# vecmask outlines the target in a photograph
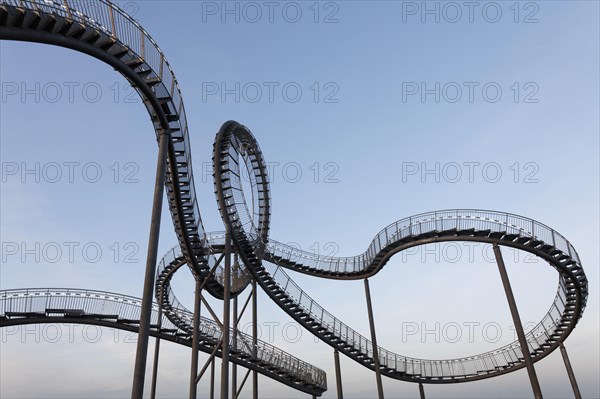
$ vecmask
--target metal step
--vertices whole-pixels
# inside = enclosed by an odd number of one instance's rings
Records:
[[[144,64],[145,61],[140,57],[136,57],[125,61],[123,62],[132,69],[135,69],[140,66]]]

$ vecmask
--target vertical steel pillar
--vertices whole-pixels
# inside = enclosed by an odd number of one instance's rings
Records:
[[[230,323],[230,308],[231,260],[231,245],[230,228],[228,225],[225,239],[224,278],[224,294],[223,317],[223,331],[222,354],[221,388],[221,399],[227,399],[229,395],[229,365]]]
[[[255,278],[252,281],[252,344],[253,356],[256,360],[257,354],[257,316],[257,284]],[[258,399],[258,372],[254,370],[253,372],[253,399]]]
[[[560,345],[560,349],[563,359],[569,378],[574,394],[576,399],[581,399],[582,397],[575,377],[569,358],[565,347],[561,341]]]
[[[364,281],[367,306],[370,328],[372,344],[372,348],[374,360],[374,364],[377,384],[378,395],[379,399],[383,399],[384,397],[381,375],[381,370],[376,337],[375,327],[372,307],[370,291],[368,279],[365,279]]]
[[[335,367],[336,379],[337,393],[338,399],[343,399],[342,381],[341,376],[341,370],[340,366],[339,353],[337,349],[334,349],[334,359]]]
[[[160,343],[160,338],[157,337],[155,340],[155,347],[154,354],[153,369],[151,387],[151,399],[155,399],[156,397],[156,388],[157,382],[158,364],[159,357]]]
[[[425,396],[424,387],[422,383],[419,383],[419,389],[420,399],[425,399]]]
[[[214,399],[214,392],[215,372],[215,359],[214,357],[211,361],[211,366],[210,385],[209,398],[212,399]]]
[[[153,363],[153,367],[151,387],[151,399],[155,399],[156,395],[157,376],[158,370],[159,355],[160,345],[160,338],[156,337],[155,340],[154,358]],[[159,307],[158,317],[158,321],[159,331],[161,326],[162,316],[162,311]]]
[[[189,397],[191,399],[196,399],[197,395],[197,383],[196,381],[198,374],[199,340],[200,322],[201,294],[201,280],[199,275],[195,275],[195,295],[193,315],[192,351],[190,370]]]
[[[132,388],[132,399],[141,399],[143,395],[146,366],[148,344],[152,310],[152,293],[155,281],[155,272],[159,239],[162,205],[166,172],[168,148],[170,137],[169,131],[163,131],[159,137],[159,148],[154,191],[146,266],[144,281],[142,301],[134,370]]]
[[[498,267],[506,295],[515,328],[524,360],[528,373],[535,399],[542,399],[542,393],[532,360],[531,361],[530,353],[520,317],[518,311],[516,303],[500,249],[498,245],[494,242],[493,248]]]
[[[237,350],[237,331],[236,327],[238,322],[238,305],[237,296],[233,298],[233,336],[232,341],[234,350]],[[237,393],[237,366],[234,362],[231,366],[232,367],[231,378],[231,390],[233,396]]]

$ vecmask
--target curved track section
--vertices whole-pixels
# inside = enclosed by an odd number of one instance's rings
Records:
[[[275,241],[257,243],[256,227],[252,220],[244,225],[239,215],[240,201],[231,199],[231,191],[244,191],[240,182],[228,179],[221,182],[215,174],[215,187],[223,221],[230,229],[237,252],[250,272],[272,299],[295,320],[322,340],[368,368],[375,369],[371,341],[334,317],[302,290],[281,268],[285,267],[310,274],[335,278],[365,278],[378,272],[394,254],[411,247],[445,241],[473,241],[508,246],[532,253],[546,261],[559,272],[559,284],[557,294],[550,309],[539,324],[526,336],[532,361],[538,361],[553,351],[570,334],[582,314],[588,295],[587,281],[577,253],[573,247],[563,236],[541,223],[516,215],[491,211],[469,210],[452,210],[426,213],[401,220],[388,226],[377,235],[363,254],[355,257],[325,259],[300,253],[299,261],[294,261],[282,251],[277,251]],[[432,360],[409,358],[382,348],[378,350],[382,374],[392,378],[416,382],[437,383],[448,383],[477,380],[507,373],[526,366],[518,341],[506,346],[490,352],[458,359]],[[222,157],[215,168],[219,167],[223,176],[235,175],[236,169],[229,171],[229,167],[238,168],[238,153],[226,146]],[[227,122],[221,130],[250,134],[247,145],[254,146],[255,140],[243,125]]]
[[[106,0],[0,0],[0,40],[12,40],[44,43],[72,49],[92,56],[110,65],[130,82],[142,99],[150,116],[157,138],[162,134],[169,134],[170,139],[168,157],[166,188],[170,210],[180,246],[194,272],[204,278],[209,274],[208,257],[205,233],[200,213],[194,185],[188,126],[182,95],[175,74],[159,46],[139,24],[117,6]],[[222,297],[223,286],[211,278],[206,287],[211,294]]]
[[[41,323],[72,323],[91,324],[137,332],[141,307],[141,299],[107,292],[73,289],[30,289],[28,290],[10,290],[0,291],[0,327],[15,325]],[[321,395],[326,389],[326,377],[325,372],[261,340],[254,347],[252,337],[237,331],[230,330],[231,361],[244,367],[255,370],[268,377],[301,391],[314,395]],[[165,340],[192,347],[192,313],[180,309],[160,310],[156,304],[153,309],[151,325],[151,335]],[[200,350],[211,354],[220,344],[222,337],[221,326],[209,319],[201,318],[200,331]],[[168,317],[168,313],[177,313],[177,318],[183,323],[173,324]],[[221,351],[217,349],[216,355],[221,357]]]
[[[218,272],[212,277],[209,272],[219,246],[208,243],[201,218],[194,185],[188,126],[181,92],[173,71],[158,45],[140,25],[118,7],[106,0],[0,0],[0,40],[11,40],[35,42],[65,47],[90,55],[110,65],[130,82],[142,99],[150,116],[157,138],[164,133],[170,136],[166,184],[169,206],[179,243],[188,266],[203,279],[208,278],[206,288],[214,297],[223,298],[223,287]],[[269,376],[296,388],[319,395],[326,389],[325,378],[321,371],[271,346],[264,352],[280,358],[282,362],[295,363],[299,367],[294,377],[292,367],[278,376],[277,366]],[[171,306],[163,309],[168,318],[177,321],[176,326],[183,331],[189,331],[191,315],[181,306]],[[56,315],[49,315],[43,318],[38,316],[16,321],[3,316],[0,326],[22,322],[46,322],[43,320],[57,320]],[[233,295],[238,294],[250,280],[248,273],[242,273],[234,283]],[[120,318],[116,325],[135,331],[135,323],[122,323],[128,318]],[[165,287],[170,290],[168,264],[161,263],[167,271],[158,275],[167,278]],[[110,323],[92,318],[79,319],[98,324]],[[315,374],[314,378],[307,375],[306,369]],[[209,320],[203,319],[205,325]]]
[[[538,238],[533,238],[518,229],[509,229],[505,221],[508,215],[482,211],[447,211],[422,215],[412,220],[412,224],[405,225],[398,222],[399,229],[382,248],[382,252],[367,255],[384,263],[395,253],[415,246],[444,241],[472,241],[509,246],[530,252],[545,260],[559,271],[559,284],[556,296],[549,310],[540,323],[526,335],[532,360],[537,361],[548,355],[564,341],[573,329],[581,316],[587,299],[587,282],[576,253],[571,246],[564,246],[566,253]],[[369,368],[375,368],[370,340],[355,331],[320,306],[289,277],[280,266],[265,262],[256,262],[250,269],[270,297],[293,318],[318,337],[343,353]],[[510,372],[525,367],[524,361],[518,341],[496,350],[458,359],[434,360],[409,358],[379,347],[379,356],[383,374],[395,379],[428,383],[450,383],[483,379]]]
[[[243,265],[233,290],[234,295],[240,292],[254,277],[271,298],[294,319],[322,340],[368,368],[375,368],[371,342],[326,311],[292,281],[282,268],[287,268],[314,276],[338,279],[366,278],[378,272],[394,254],[411,247],[442,241],[473,241],[508,246],[532,253],[548,262],[559,274],[559,287],[552,306],[541,322],[527,336],[532,360],[537,361],[548,355],[571,333],[585,308],[588,292],[587,281],[577,252],[565,238],[545,225],[517,215],[489,211],[455,210],[427,213],[401,220],[383,229],[374,239],[362,255],[344,258],[321,257],[293,249],[268,238],[270,203],[268,181],[261,152],[250,131],[235,122],[228,122],[220,130],[213,150],[215,189],[221,215]],[[223,286],[218,273],[211,275],[210,271],[223,247],[224,235],[207,236],[203,227],[194,186],[187,121],[180,91],[173,71],[157,44],[137,22],[107,0],[0,0],[0,39],[45,43],[72,49],[92,56],[112,66],[128,80],[140,95],[150,115],[156,135],[168,134],[170,138],[166,184],[169,206],[182,254],[171,251],[158,267],[157,300],[176,335],[185,336],[188,343],[191,316],[171,293],[170,280],[176,270],[186,264],[202,279],[208,279],[206,289],[217,298],[223,297]],[[116,326],[134,331],[136,320],[127,314],[107,313],[95,307],[119,303],[133,314],[139,300],[107,293],[54,290],[30,295],[31,291],[11,291],[12,298],[3,295],[0,325],[66,320]],[[431,360],[408,358],[380,348],[380,362],[383,374],[393,378],[415,382],[448,383],[483,379],[525,367],[519,344],[514,343],[490,352],[461,359]],[[265,352],[279,353],[284,362],[302,364],[300,368],[279,369],[271,377],[286,383],[302,381],[299,389],[319,393],[325,389],[324,373],[274,348]],[[169,338],[162,321],[153,331],[153,335]],[[78,296],[87,298],[81,307],[71,307],[69,300]],[[244,192],[242,174],[245,170],[250,178],[250,192]],[[208,333],[204,336],[215,348],[214,337]],[[210,321],[203,319],[203,325],[210,325]],[[244,363],[240,356],[233,361]]]
[[[241,232],[252,247],[253,254],[261,260],[265,254],[266,244],[268,240],[270,217],[270,194],[266,163],[256,140],[248,128],[234,121],[229,121],[223,124],[216,137],[213,152],[213,164],[215,191],[219,208],[226,226],[232,235]],[[245,193],[243,185],[245,176],[248,180],[251,193]],[[251,194],[250,206],[246,198],[247,194]]]
[[[165,314],[174,324],[183,328],[188,325],[188,319],[179,320],[179,310],[189,314],[189,310],[177,299],[171,286],[170,282],[175,273],[183,266],[187,266],[187,259],[180,253],[178,245],[166,253],[157,266],[157,274],[155,286],[155,295],[156,301],[162,309],[167,310]],[[241,293],[248,284],[251,278],[248,272],[236,262],[233,266],[231,277],[231,284],[232,292]],[[225,233],[221,232],[207,234],[207,239],[211,253],[215,255],[221,254],[224,248]],[[213,277],[219,284],[223,285],[223,269],[219,267]],[[215,257],[209,257],[209,266],[213,267]],[[173,313],[168,311],[173,309]]]
[[[265,258],[272,262],[298,272],[320,277],[335,279],[362,279],[376,274],[387,262],[392,254],[397,253],[398,241],[409,241],[408,237],[431,231],[439,231],[448,236],[472,236],[470,229],[480,228],[506,232],[504,244],[517,247],[529,252],[544,247],[542,252],[548,253],[555,249],[571,258],[580,266],[579,258],[572,244],[562,235],[545,225],[531,219],[508,213],[481,210],[459,209],[457,210],[445,210],[425,213],[409,217],[393,223],[381,230],[371,242],[364,253],[355,256],[347,257],[319,256],[273,240],[269,241]],[[512,241],[515,245],[506,244]]]

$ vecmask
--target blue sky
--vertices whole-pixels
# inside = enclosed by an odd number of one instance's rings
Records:
[[[390,222],[422,212],[453,208],[477,208],[511,212],[535,219],[561,232],[577,248],[591,286],[585,315],[566,342],[584,397],[600,397],[598,329],[599,121],[599,10],[597,2],[481,2],[471,11],[463,3],[409,2],[275,2],[272,16],[264,2],[143,1],[122,3],[161,46],[175,72],[183,92],[189,122],[196,183],[206,229],[222,230],[209,171],[214,135],[223,122],[232,118],[251,128],[272,170],[272,238],[313,251],[351,255],[362,252],[376,233]],[[40,257],[3,254],[0,288],[49,287],[88,288],[141,296],[156,151],[153,129],[142,103],[118,72],[94,59],[65,49],[27,43],[1,42],[0,46],[2,193],[1,241],[36,248]],[[496,269],[483,245],[475,248],[472,260],[466,247],[445,247],[417,252],[398,256],[370,282],[380,345],[414,357],[441,358],[475,354],[512,342],[511,320]],[[1,397],[129,397],[135,343],[123,332],[61,326],[61,339],[49,343],[50,330],[2,330],[0,363]],[[328,372],[330,390],[323,396],[336,397],[332,350],[303,330],[299,337],[291,319],[261,293],[259,316],[264,338]],[[507,250],[509,271],[524,323],[537,323],[549,308],[556,289],[557,272],[541,262]],[[362,282],[339,282],[294,275],[303,288],[335,315],[366,335],[368,327]],[[426,387],[428,397],[530,397],[525,370],[501,377],[468,384]],[[166,343],[162,347],[158,393],[165,397],[187,397],[189,349]],[[544,396],[558,398],[572,396],[559,352],[536,364]],[[349,359],[341,358],[346,397],[372,397],[377,393],[373,374]],[[183,269],[173,282],[181,300],[191,306],[193,285],[189,271]],[[416,385],[384,379],[386,397],[416,397]],[[297,397],[297,392],[261,377],[261,397]],[[159,253],[164,253],[177,242],[165,205]],[[442,333],[449,322],[461,325],[461,339],[453,343]],[[492,323],[501,326],[501,337],[492,339],[483,330]],[[72,259],[66,253],[65,241],[78,243]],[[468,323],[476,323],[473,340],[467,339]],[[439,22],[423,9],[439,10]],[[457,262],[450,251],[461,251]],[[59,246],[63,254],[49,252]]]

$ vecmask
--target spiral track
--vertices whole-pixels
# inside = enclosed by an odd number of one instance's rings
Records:
[[[473,241],[511,247],[534,254],[556,269],[559,274],[558,290],[551,307],[540,323],[526,335],[532,361],[541,360],[559,346],[569,335],[582,315],[588,297],[588,284],[577,252],[563,236],[541,223],[514,214],[475,210],[450,210],[420,214],[391,224],[377,234],[364,253],[353,257],[323,257],[298,250],[269,238],[270,195],[265,163],[257,143],[250,131],[242,125],[231,121],[225,123],[217,135],[213,151],[215,190],[220,212],[240,260],[232,285],[232,295],[238,295],[253,278],[281,308],[311,333],[357,362],[372,370],[376,367],[371,342],[329,313],[306,293],[285,273],[284,268],[314,276],[339,280],[363,279],[378,273],[394,254],[412,247],[442,241]],[[166,185],[170,209],[181,252],[173,248],[158,265],[152,335],[191,346],[191,313],[175,298],[170,282],[175,272],[186,264],[204,282],[208,291],[217,298],[223,298],[223,281],[219,273],[210,273],[224,247],[225,233],[206,233],[201,219],[194,186],[187,121],[182,98],[174,73],[157,44],[140,25],[115,5],[106,0],[84,1],[0,0],[0,39],[38,42],[70,48],[90,55],[112,66],[135,87],[149,112],[157,138],[164,133],[170,136]],[[137,331],[140,300],[115,294],[76,290],[12,290],[0,292],[0,326],[62,320],[109,326]],[[430,360],[405,357],[382,348],[378,350],[381,373],[393,379],[427,383],[454,383],[488,378],[523,368],[525,364],[519,345],[515,342],[493,351],[458,359]],[[260,359],[252,355],[252,341],[238,332],[232,332],[242,347],[232,347],[232,361],[258,371],[299,390],[319,395],[326,389],[325,372],[262,342]],[[212,352],[219,339],[214,321],[202,318],[201,351]],[[241,173],[245,170],[251,179],[251,193],[244,192]],[[118,303],[119,311],[103,311]],[[71,298],[84,298],[83,302],[70,302]],[[253,194],[248,205],[247,194]]]

